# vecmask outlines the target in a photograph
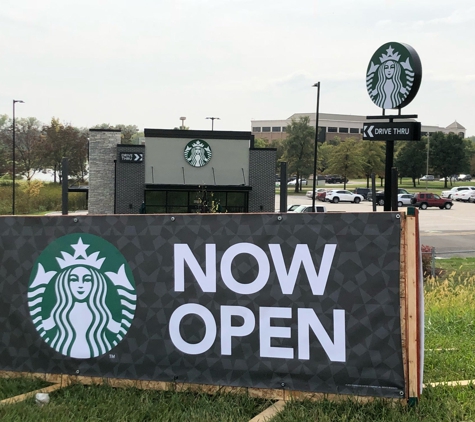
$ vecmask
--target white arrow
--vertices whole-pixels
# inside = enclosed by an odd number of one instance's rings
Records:
[[[141,154],[134,153],[134,161],[141,161]]]
[[[365,131],[367,136],[370,137],[374,137],[373,133],[372,132],[373,128],[374,130],[374,126],[365,126]]]

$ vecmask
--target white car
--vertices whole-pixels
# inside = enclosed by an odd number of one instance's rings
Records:
[[[475,192],[475,187],[472,189],[468,189],[460,190],[456,192],[452,195],[452,199],[456,201],[470,202],[469,201],[472,193]]]
[[[442,198],[447,199],[454,199],[453,196],[456,192],[468,190],[475,190],[475,186],[460,186],[456,187],[453,187],[452,189],[444,191],[442,191],[441,196]]]
[[[317,195],[318,193],[326,191],[326,189],[324,188],[317,188],[315,192],[316,192]],[[312,197],[312,192],[311,190],[306,192],[306,196],[311,199],[312,199],[313,195]]]
[[[420,178],[421,181],[434,181],[435,179],[436,178],[432,175],[425,175]]]
[[[401,207],[405,205],[411,205],[411,199],[412,199],[414,195],[412,194],[398,194],[398,207]]]
[[[362,195],[356,194],[347,190],[332,190],[326,193],[326,201],[335,203],[342,202],[348,202],[359,203],[365,199]]]
[[[308,181],[307,180],[302,178],[301,180],[300,178],[300,184],[301,186],[306,185],[308,185]],[[296,179],[290,181],[289,180],[288,185],[293,186],[291,185],[295,186],[296,184]]]
[[[314,208],[310,205],[301,205],[296,208],[287,212],[298,213],[307,213],[314,212],[313,209]],[[316,212],[326,212],[326,208],[325,206],[317,205],[315,207]]]

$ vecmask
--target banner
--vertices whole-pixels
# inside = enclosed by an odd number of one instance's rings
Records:
[[[401,338],[400,307],[400,215],[396,213],[323,213],[309,214],[110,215],[106,216],[0,218],[0,337],[0,369],[6,371],[26,371],[36,373],[58,373],[100,377],[292,390],[402,398],[405,390]]]

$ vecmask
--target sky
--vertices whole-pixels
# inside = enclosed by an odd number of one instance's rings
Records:
[[[296,113],[316,112],[316,89],[311,86],[320,81],[320,113],[379,115],[382,111],[370,99],[365,86],[366,71],[372,54],[387,41],[409,44],[419,55],[423,70],[421,86],[415,99],[403,110],[403,114],[417,114],[423,125],[447,126],[456,120],[467,129],[467,136],[475,136],[475,2],[471,0],[183,0],[3,0],[0,10],[0,58],[0,114],[12,115],[12,99],[23,100],[25,104],[15,104],[16,117],[35,117],[46,125],[53,117],[77,127],[91,127],[100,123],[135,125],[141,130],[148,128],[171,129],[181,125],[180,117],[186,117],[185,125],[196,130],[211,129],[211,121],[205,117],[220,117],[214,123],[214,130],[250,131],[252,120],[285,119]]]

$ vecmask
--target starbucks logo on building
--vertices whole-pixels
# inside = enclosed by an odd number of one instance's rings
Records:
[[[405,44],[391,42],[383,45],[375,52],[371,59],[367,69],[366,79],[367,91],[372,101],[381,108],[386,109],[392,109],[404,107],[410,103],[416,95],[419,89],[421,81],[422,73],[421,63],[418,55],[413,48]]]
[[[52,243],[43,251],[35,263],[31,274],[28,292],[28,303],[32,321],[36,329],[45,342],[61,354],[74,358],[92,358],[105,354],[120,342],[126,334],[133,320],[136,306],[136,295],[134,279],[128,264],[118,250],[108,242],[97,236],[82,233],[63,236]]]
[[[210,146],[206,141],[202,140],[191,140],[186,146],[184,150],[184,156],[186,160],[191,166],[196,167],[202,167],[207,164],[210,160],[212,156],[212,152]]]

